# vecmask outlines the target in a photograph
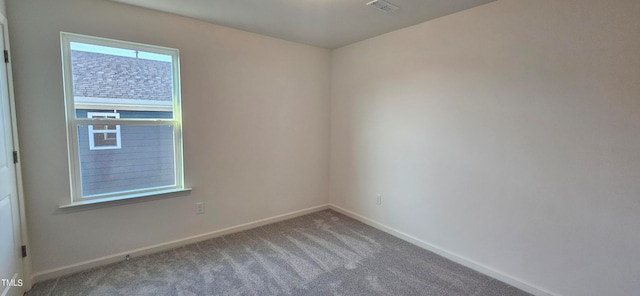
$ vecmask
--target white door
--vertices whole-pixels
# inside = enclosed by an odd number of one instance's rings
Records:
[[[22,295],[24,291],[24,286],[21,241],[21,234],[15,165],[13,159],[13,146],[11,113],[10,109],[7,73],[7,66],[4,62],[2,55],[4,51],[4,26],[0,24],[0,114],[0,296],[6,296]]]

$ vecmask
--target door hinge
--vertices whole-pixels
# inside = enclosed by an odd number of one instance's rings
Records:
[[[22,245],[21,247],[22,257],[23,258],[27,257],[27,252],[26,245]]]
[[[8,50],[4,50],[4,57],[5,63],[9,63],[9,54]]]
[[[17,164],[18,162],[18,153],[17,151],[13,151],[13,160],[14,164]]]

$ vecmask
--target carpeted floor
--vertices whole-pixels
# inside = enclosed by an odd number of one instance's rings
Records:
[[[27,295],[230,295],[440,295],[530,295],[520,290],[467,268],[333,211],[325,210],[289,220],[209,240],[164,252],[136,258],[126,261],[36,284]]]

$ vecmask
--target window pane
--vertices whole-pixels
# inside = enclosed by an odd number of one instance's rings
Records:
[[[77,118],[88,118],[86,112],[115,112],[121,113],[120,118],[172,118],[173,108],[172,59],[171,55],[165,55],[113,47],[99,46],[75,42],[71,42],[70,46],[73,92]]]
[[[113,147],[117,146],[117,142],[116,133],[94,133],[94,147]]]
[[[115,133],[105,133],[104,135],[104,139],[107,140],[116,140],[117,138],[117,134]]]
[[[93,129],[96,130],[116,130],[116,125],[93,125]]]
[[[139,125],[120,125],[120,149],[89,149],[89,125],[79,125],[78,130],[78,143],[80,162],[82,197],[88,197],[94,195],[105,194],[158,187],[171,186],[176,184],[175,176],[174,130],[172,125],[151,126]],[[108,133],[94,132],[94,143],[96,147],[100,144],[113,144],[117,133]]]

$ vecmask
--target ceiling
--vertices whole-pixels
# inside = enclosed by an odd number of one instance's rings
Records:
[[[370,0],[179,0],[112,0],[119,2],[180,15],[216,24],[287,40],[325,48],[336,48],[412,25],[491,2],[496,0],[387,0],[401,9],[391,13],[385,13],[365,5]]]

